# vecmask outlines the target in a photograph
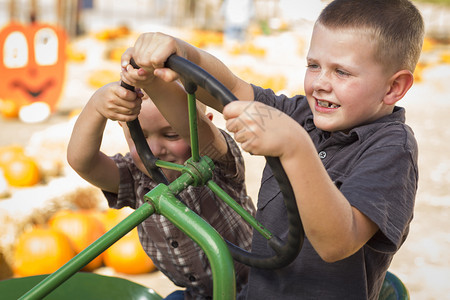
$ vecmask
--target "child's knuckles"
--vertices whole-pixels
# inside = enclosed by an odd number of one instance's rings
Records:
[[[171,70],[168,72],[167,73],[168,77],[168,81],[174,81],[178,79],[179,75],[175,72]]]
[[[228,119],[233,120],[240,115],[241,111],[242,111],[242,107],[240,107],[239,101],[234,101],[225,106],[222,113],[223,113],[223,115],[226,120]]]

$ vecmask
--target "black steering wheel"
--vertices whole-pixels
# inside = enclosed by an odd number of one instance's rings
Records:
[[[253,267],[268,269],[272,269],[281,268],[291,263],[298,255],[301,249],[304,238],[303,226],[298,211],[297,205],[292,187],[278,157],[269,157],[265,156],[266,160],[272,171],[282,193],[287,211],[288,222],[289,226],[286,241],[282,241],[279,237],[273,235],[268,241],[269,246],[275,251],[274,255],[267,257],[248,252],[227,241],[226,241],[233,258],[240,262]],[[171,55],[166,61],[165,66],[176,72],[182,78],[186,92],[191,94],[195,92],[198,86],[204,89],[220,102],[224,106],[238,99],[224,85],[203,69],[191,62],[177,55]],[[160,183],[168,184],[167,180],[161,170],[156,165],[157,158],[153,156],[142,132],[138,119],[127,123],[138,153],[146,168],[154,180]],[[122,82],[122,86],[126,88],[134,91],[134,87]],[[132,58],[130,64],[139,69]]]

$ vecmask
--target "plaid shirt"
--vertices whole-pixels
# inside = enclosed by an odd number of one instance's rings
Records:
[[[150,256],[157,267],[178,286],[186,287],[185,299],[212,299],[213,282],[211,269],[206,255],[201,248],[162,215],[154,214],[138,226],[139,238],[144,250]],[[206,187],[196,187],[190,186],[178,195],[189,208],[203,218],[217,230],[225,239],[246,250],[251,250],[252,228],[236,213],[210,190]],[[237,145],[229,135],[222,131],[228,145],[228,154],[216,162],[212,180],[216,183],[245,209],[254,215],[255,209],[250,197],[246,194],[244,160]],[[144,203],[143,196],[157,185],[154,181],[139,170],[134,164],[129,153],[124,156],[119,153],[112,157],[119,168],[120,174],[120,182],[118,195],[103,191],[110,207],[119,208],[126,206],[136,209]],[[248,267],[235,261],[236,283],[237,292],[247,283]]]

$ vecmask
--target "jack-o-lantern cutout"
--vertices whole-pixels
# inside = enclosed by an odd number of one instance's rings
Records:
[[[65,53],[66,47],[66,35],[64,30],[55,26],[34,22],[29,25],[23,25],[19,23],[11,23],[0,31],[0,72],[1,76],[0,85],[0,98],[14,100],[19,107],[37,102],[43,102],[47,103],[52,111],[56,110],[62,91],[65,77],[66,57]]]

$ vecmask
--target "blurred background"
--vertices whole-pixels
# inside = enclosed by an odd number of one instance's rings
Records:
[[[131,210],[112,211],[107,208],[103,195],[71,170],[66,161],[66,147],[76,117],[95,90],[109,82],[119,80],[121,54],[134,43],[141,32],[159,31],[176,36],[210,52],[220,58],[235,72],[249,82],[290,95],[302,93],[306,54],[313,24],[320,11],[330,1],[320,0],[262,0],[244,1],[220,0],[0,0],[0,225],[0,280],[51,272],[129,214]],[[399,105],[407,108],[407,122],[413,129],[419,144],[420,181],[415,214],[409,237],[394,259],[390,269],[404,281],[413,299],[450,299],[450,232],[450,173],[448,117],[450,113],[450,0],[413,1],[422,13],[426,26],[426,36],[420,61],[415,72],[415,84]],[[156,289],[163,296],[176,288],[139,252],[140,246],[134,234],[130,234],[129,242],[136,246],[136,255],[123,254],[119,248],[104,254],[85,271],[126,278]],[[120,128],[115,122],[108,122],[101,150],[109,154],[128,151]],[[250,196],[256,201],[264,159],[243,153],[246,160],[247,183]],[[221,115],[213,111],[217,126],[224,128]],[[29,241],[36,239],[41,247],[35,250]],[[43,247],[50,239],[60,246]],[[48,263],[51,256],[54,264]]]

